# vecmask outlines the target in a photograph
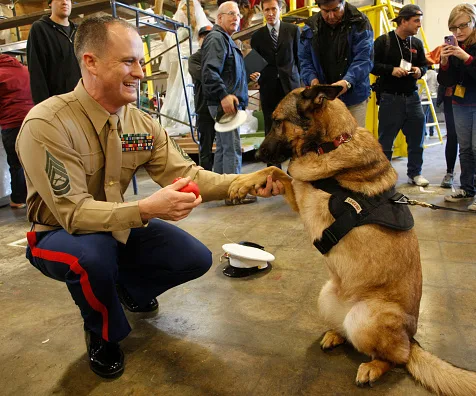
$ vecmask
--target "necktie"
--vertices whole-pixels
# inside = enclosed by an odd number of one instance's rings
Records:
[[[120,180],[122,160],[122,148],[119,136],[119,118],[116,114],[112,114],[108,120],[109,129],[107,134],[105,156],[106,163],[105,166],[105,194],[108,202],[123,202],[123,199],[121,191]],[[125,230],[112,232],[113,237],[120,242],[126,244],[130,232],[130,228]]]
[[[277,46],[278,38],[276,29],[273,27],[272,26],[271,32],[271,36],[273,43],[273,47],[276,51]]]

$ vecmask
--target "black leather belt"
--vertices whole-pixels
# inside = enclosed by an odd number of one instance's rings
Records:
[[[413,91],[409,93],[397,92],[391,92],[385,91],[382,93],[398,96],[408,97],[413,95],[416,91]]]

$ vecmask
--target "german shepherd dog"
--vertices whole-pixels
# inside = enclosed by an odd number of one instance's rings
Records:
[[[352,229],[324,256],[331,278],[320,291],[319,309],[323,319],[331,326],[321,341],[321,349],[328,350],[348,341],[360,352],[370,356],[372,360],[359,366],[355,380],[358,385],[371,384],[396,365],[405,365],[412,376],[430,390],[438,394],[467,396],[476,394],[476,373],[455,367],[423,350],[412,337],[416,334],[422,288],[422,276],[418,241],[414,230],[401,231],[374,224],[367,224]],[[253,173],[239,176],[229,188],[230,199],[238,199],[264,185],[268,175],[283,183],[285,199],[293,209],[299,212],[312,241],[320,240],[323,231],[335,221],[329,210],[330,194],[313,186],[310,182],[332,178],[347,190],[373,197],[392,189],[397,182],[397,174],[385,156],[378,142],[370,132],[360,127],[342,102],[336,98],[342,87],[319,85],[308,88],[298,88],[289,93],[279,104],[273,114],[273,128],[264,140],[257,154],[258,159],[268,163],[280,163],[291,158],[288,171],[292,178],[276,167],[269,167]],[[335,149],[323,153],[318,149],[326,142],[334,142]]]

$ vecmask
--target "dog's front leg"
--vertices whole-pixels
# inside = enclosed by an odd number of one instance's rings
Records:
[[[257,195],[258,188],[263,188],[267,182],[267,177],[271,174],[273,181],[280,181],[283,185],[285,198],[289,205],[296,211],[298,211],[292,184],[292,178],[280,169],[276,167],[273,166],[248,174],[239,175],[231,184],[228,192],[230,200],[243,198],[248,194]]]

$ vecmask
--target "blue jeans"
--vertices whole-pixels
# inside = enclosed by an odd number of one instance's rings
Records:
[[[421,102],[418,93],[415,91],[411,96],[405,96],[396,94],[382,93],[379,108],[379,125],[378,129],[379,141],[387,158],[391,161],[392,157],[394,141],[400,129],[401,129],[406,138],[408,149],[408,154],[407,175],[411,178],[421,174],[423,159],[423,146],[425,127],[425,116],[423,112]]]
[[[236,129],[228,132],[216,132],[216,151],[215,151],[213,168],[214,172],[221,174],[241,174],[242,159],[241,144],[239,128]],[[210,113],[214,119],[217,113],[217,106],[209,106]]]
[[[463,190],[470,196],[475,196],[474,178],[476,170],[475,168],[476,148],[476,106],[461,106],[453,103],[453,110],[459,151],[461,171],[460,183]]]

